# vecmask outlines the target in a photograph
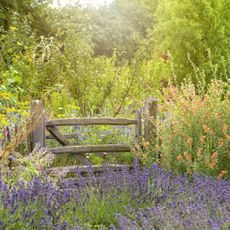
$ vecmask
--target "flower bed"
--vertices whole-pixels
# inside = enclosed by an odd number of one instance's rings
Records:
[[[211,177],[196,175],[190,178],[183,176],[174,175],[171,171],[165,171],[154,164],[149,168],[140,169],[138,163],[134,161],[134,168],[131,174],[128,169],[121,172],[114,172],[107,170],[105,174],[98,181],[92,173],[88,178],[82,177],[78,174],[77,178],[58,181],[54,181],[48,177],[44,178],[34,177],[31,181],[27,182],[23,180],[19,181],[13,185],[7,184],[1,177],[0,182],[0,229],[131,229],[223,229],[228,229],[230,221],[230,182],[221,179],[216,181]]]

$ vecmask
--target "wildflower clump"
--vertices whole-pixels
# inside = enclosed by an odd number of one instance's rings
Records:
[[[219,80],[213,80],[207,87],[206,93],[201,94],[190,81],[180,87],[172,86],[164,89],[163,96],[163,102],[159,107],[159,119],[157,120],[158,134],[158,142],[155,148],[155,152],[161,152],[162,155],[161,162],[166,168],[175,170],[184,173],[191,173],[198,172],[217,177],[230,177],[229,167],[230,163],[230,157],[229,153],[230,147],[230,114],[229,85]]]
[[[14,152],[11,153],[8,160],[8,164],[2,165],[1,164],[0,170],[2,178],[5,182],[10,183],[12,184],[17,183],[18,180],[30,181],[34,176],[40,176],[45,173],[46,173],[46,168],[50,166],[53,163],[54,159],[54,154],[50,152],[45,148],[42,148],[38,145],[36,145],[33,151],[27,155],[25,156],[21,155],[20,153]]]

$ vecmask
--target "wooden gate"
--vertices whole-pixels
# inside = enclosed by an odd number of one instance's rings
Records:
[[[32,151],[35,145],[39,143],[41,147],[46,147],[46,138],[50,136],[46,136],[46,130],[50,133],[53,138],[61,144],[61,147],[48,148],[51,153],[58,154],[62,154],[67,153],[74,154],[79,161],[84,165],[91,165],[91,163],[85,155],[87,153],[112,152],[130,152],[131,146],[124,144],[114,144],[92,145],[71,145],[68,139],[75,136],[72,134],[62,134],[58,128],[62,126],[85,125],[83,126],[96,125],[120,125],[124,126],[131,125],[135,125],[135,138],[139,139],[142,135],[142,114],[141,110],[137,110],[135,119],[122,118],[104,117],[76,118],[68,118],[52,120],[45,121],[45,111],[41,100],[36,100],[31,102],[31,117],[34,124],[35,129],[33,130],[29,139],[29,149]],[[144,136],[148,141],[151,131],[156,137],[156,128],[153,124],[153,119],[156,119],[157,107],[157,99],[151,99],[146,101],[144,109]],[[101,166],[93,166],[93,169],[96,171],[102,168]],[[121,168],[121,165],[110,165],[109,167]],[[68,167],[70,172],[76,170],[72,167]],[[86,166],[81,168],[86,170]]]

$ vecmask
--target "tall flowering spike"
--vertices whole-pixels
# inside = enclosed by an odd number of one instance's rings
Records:
[[[0,220],[0,229],[3,229],[4,224],[3,221]]]
[[[140,167],[139,162],[137,158],[134,158],[134,173],[136,174],[137,173],[138,174]]]
[[[81,177],[82,182],[77,178],[73,180],[65,180],[60,181],[60,185],[46,179],[33,178],[30,182],[19,181],[16,185],[6,185],[3,181],[0,190],[0,204],[4,205],[10,209],[5,209],[6,215],[6,219],[9,215],[8,227],[13,229],[13,220],[19,221],[21,226],[33,229],[44,229],[48,228],[57,229],[79,229],[84,229],[84,224],[95,220],[100,214],[101,222],[102,227],[105,223],[102,222],[114,207],[120,207],[113,212],[121,214],[116,216],[119,229],[130,230],[135,230],[144,229],[148,230],[157,229],[162,229],[166,226],[176,229],[178,228],[201,229],[211,229],[217,222],[219,229],[223,228],[229,220],[229,189],[230,185],[229,181],[223,180],[216,181],[212,178],[193,174],[191,184],[186,176],[175,175],[171,172],[165,171],[155,163],[150,169],[138,167],[138,177],[128,172],[110,172],[97,183],[88,183],[86,178]],[[102,205],[107,205],[104,213],[97,212],[100,199],[104,201],[103,197],[108,200]],[[113,223],[106,222],[106,226],[110,226],[110,229],[116,229]],[[150,207],[142,208],[136,210],[137,204]],[[216,216],[212,223],[208,221],[211,216]],[[84,220],[82,218],[82,211],[87,214]],[[128,204],[129,206],[123,211],[120,210]],[[222,170],[220,173],[225,174],[227,170]],[[94,192],[88,196],[89,190]],[[18,220],[16,214],[22,216]],[[17,210],[13,211],[17,204],[18,206]],[[94,197],[98,202],[98,204],[94,202]],[[95,227],[93,221],[91,226]],[[105,218],[101,216],[105,214]]]
[[[113,230],[117,230],[115,226],[113,224],[109,226],[111,227],[108,229]]]

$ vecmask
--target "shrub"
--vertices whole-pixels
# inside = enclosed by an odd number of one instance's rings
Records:
[[[48,152],[45,148],[40,148],[38,144],[32,152],[25,156],[23,156],[19,153],[15,152],[13,152],[9,155],[7,165],[6,163],[0,167],[2,179],[6,182],[11,184],[16,183],[20,180],[26,181],[30,181],[34,176],[41,176],[44,172],[45,174],[45,169],[53,163],[54,158],[54,154]]]
[[[172,172],[162,169],[155,164],[148,168],[141,169],[136,162],[132,174],[126,168],[121,172],[116,172],[110,171],[105,165],[105,174],[98,181],[91,172],[88,178],[81,177],[79,173],[77,178],[59,181],[59,183],[55,183],[48,178],[34,177],[28,182],[22,180],[12,185],[7,184],[0,177],[0,229],[103,229],[156,229],[227,229],[229,218],[228,202],[229,194],[229,182],[224,180],[217,181],[209,177],[194,175],[191,183],[186,176],[176,176]]]
[[[196,93],[195,86],[190,82],[183,84],[181,88],[172,86],[165,89],[163,93],[164,102],[159,108],[159,118],[157,122],[158,132],[158,144],[155,146],[153,154],[161,153],[161,164],[167,168],[175,170],[179,172],[192,174],[194,172],[204,173],[208,175],[221,177],[225,176],[229,178],[230,174],[229,170],[230,160],[229,154],[230,144],[230,114],[229,85],[219,80],[213,80],[209,86],[207,86],[207,91],[203,96]]]

